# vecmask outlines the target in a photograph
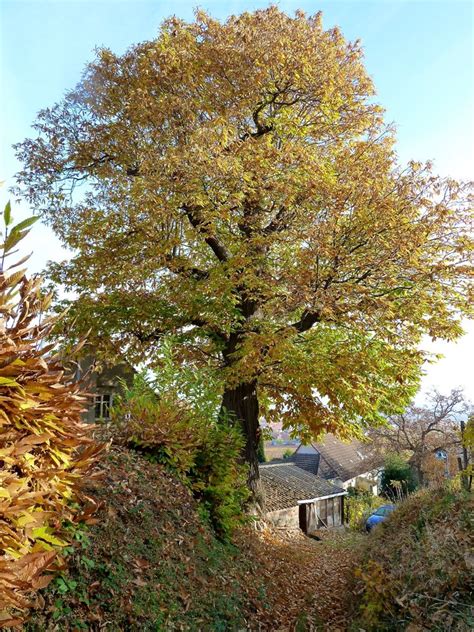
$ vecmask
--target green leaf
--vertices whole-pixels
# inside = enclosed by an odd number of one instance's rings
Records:
[[[31,226],[39,220],[39,217],[35,216],[26,219],[20,222],[12,228],[12,233],[13,231],[17,232],[25,229],[30,227]]]
[[[7,377],[0,376],[0,386],[19,386],[18,381],[17,383],[14,379]]]
[[[35,539],[40,539],[57,546],[67,546],[67,542],[58,538],[51,533],[51,529],[47,527],[40,527],[32,530],[32,537]]]
[[[26,235],[30,231],[23,231],[19,232],[15,230],[12,230],[5,241],[4,245],[4,249],[5,253],[6,253],[13,249]]]
[[[11,213],[11,205],[10,201],[8,201],[5,207],[4,212],[4,220],[5,226],[9,226],[12,220]]]

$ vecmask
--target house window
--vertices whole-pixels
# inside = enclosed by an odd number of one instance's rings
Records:
[[[100,395],[96,395],[94,399],[95,411],[95,416],[94,414],[96,420],[101,419],[110,419],[110,412],[111,400],[112,398],[110,394],[102,394]]]

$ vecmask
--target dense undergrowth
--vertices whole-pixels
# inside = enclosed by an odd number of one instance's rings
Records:
[[[144,631],[202,630],[305,631],[362,630],[369,632],[404,630],[465,632],[471,628],[469,574],[473,562],[468,553],[470,531],[468,498],[460,492],[422,492],[405,501],[384,526],[378,526],[370,536],[360,532],[321,531],[322,542],[299,535],[292,542],[264,529],[263,533],[249,526],[235,530],[231,543],[222,541],[204,520],[191,490],[161,464],[153,463],[135,451],[114,446],[98,467],[102,474],[88,491],[102,504],[95,525],[74,531],[75,545],[68,547],[68,568],[40,593],[25,632],[70,632],[78,630]],[[353,580],[354,569],[360,569],[356,585]]]
[[[51,630],[148,630],[199,629],[218,630],[237,629],[245,625],[244,595],[238,587],[242,574],[251,572],[250,562],[246,562],[233,545],[219,541],[200,519],[197,513],[197,505],[189,490],[159,464],[151,463],[133,451],[114,448],[101,465],[103,478],[90,492],[104,504],[98,515],[98,524],[77,532],[75,544],[69,548],[68,569],[58,576],[42,594],[26,629],[35,632]]]
[[[451,488],[422,490],[405,500],[383,525],[377,527],[367,540],[363,562],[358,572],[362,597],[360,627],[370,631],[427,630],[434,632],[458,631],[463,632],[474,629],[474,558],[472,552],[472,543],[474,508],[472,494]]]
[[[204,519],[209,521],[217,535],[222,539],[229,539],[234,529],[246,521],[244,507],[249,495],[247,484],[247,467],[240,459],[244,441],[240,429],[219,416],[219,390],[211,375],[179,369],[167,355],[160,378],[151,381],[140,374],[136,375],[132,386],[124,388],[112,411],[112,422],[108,429],[114,442],[138,451],[151,461],[165,465],[176,477],[188,487],[199,502],[199,511]]]
[[[347,610],[346,601],[348,593],[345,587],[354,564],[353,553],[358,547],[337,538],[328,545],[299,535],[288,541],[268,530],[258,531],[251,526],[243,527],[234,532],[232,544],[218,539],[211,528],[203,521],[190,490],[163,466],[151,462],[132,450],[113,447],[101,464],[102,478],[88,491],[104,504],[97,514],[97,524],[75,532],[75,544],[69,548],[68,568],[41,592],[25,632],[72,632],[77,630],[127,632],[182,630],[219,632],[239,630],[271,631],[278,630],[342,630]],[[351,538],[364,536],[352,533]]]

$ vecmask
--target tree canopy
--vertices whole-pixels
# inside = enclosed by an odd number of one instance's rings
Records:
[[[461,334],[460,319],[468,308],[468,186],[433,175],[430,164],[398,165],[393,130],[384,123],[382,108],[374,102],[374,87],[364,68],[360,42],[347,43],[337,28],[324,31],[320,14],[288,16],[274,7],[218,21],[199,11],[191,24],[175,18],[165,21],[156,39],[133,46],[121,57],[104,48],[87,67],[80,83],[58,104],[39,113],[35,126],[38,135],[16,146],[24,167],[18,176],[19,188],[74,253],[69,262],[51,267],[52,278],[77,294],[71,312],[77,331],[91,330],[98,341],[110,340],[130,357],[154,359],[164,335],[173,334],[182,358],[216,367],[222,380],[225,406],[241,420],[248,438],[247,458],[253,460],[258,442],[259,405],[269,420],[274,416],[307,435],[325,430],[348,435],[400,408],[414,393],[424,356],[418,347],[423,334],[452,340]]]

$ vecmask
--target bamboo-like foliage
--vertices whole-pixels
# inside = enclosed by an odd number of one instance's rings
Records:
[[[45,341],[55,319],[42,317],[51,299],[41,291],[41,277],[27,278],[21,266],[26,258],[7,267],[6,261],[19,241],[26,235],[35,218],[28,219],[10,229],[11,219],[10,203],[6,205],[4,214],[5,230],[0,248],[0,626],[11,625],[15,618],[9,615],[8,609],[28,607],[28,593],[47,584],[52,575],[43,573],[59,563],[58,551],[67,543],[60,531],[64,521],[77,519],[81,511],[80,485],[91,468],[101,448],[91,437],[91,427],[80,420],[86,398],[80,391],[80,386],[67,378],[59,356],[53,346]]]

